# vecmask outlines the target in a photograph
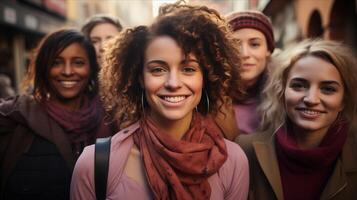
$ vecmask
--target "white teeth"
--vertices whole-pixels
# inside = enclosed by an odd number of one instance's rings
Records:
[[[66,88],[70,88],[74,86],[75,86],[75,83],[76,85],[78,81],[60,81],[61,85]]]
[[[187,97],[183,96],[173,96],[175,97],[171,96],[164,96],[163,98],[164,100],[172,103],[176,103],[181,101],[185,99]]]
[[[305,109],[303,109],[302,112],[307,114],[310,115],[317,115],[321,113],[317,111],[315,111]]]

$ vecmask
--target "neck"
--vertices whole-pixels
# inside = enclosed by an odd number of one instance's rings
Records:
[[[326,127],[315,131],[307,130],[302,129],[295,126],[293,126],[293,133],[297,143],[298,147],[302,149],[310,149],[319,146],[319,145],[325,136],[327,132],[329,127]]]
[[[169,134],[170,137],[176,140],[180,140],[185,133],[189,130],[191,121],[192,119],[192,111],[191,113],[184,117],[184,118],[177,120],[172,120],[155,115],[151,115],[153,120],[158,126],[158,127],[166,133]]]
[[[65,108],[74,111],[72,110],[77,110],[81,108],[83,101],[83,97],[79,98],[76,98],[78,99],[68,101],[64,100],[57,99],[53,99],[53,101]]]

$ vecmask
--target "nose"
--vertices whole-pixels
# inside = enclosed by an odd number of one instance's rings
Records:
[[[104,52],[103,45],[103,41],[99,41],[101,42],[98,42],[98,48],[100,53],[103,53]]]
[[[73,69],[71,65],[72,64],[68,62],[67,61],[63,67],[62,74],[66,76],[69,76],[73,74]]]
[[[165,83],[165,87],[171,90],[174,90],[180,88],[182,85],[182,81],[181,81],[179,73],[175,71],[172,71],[168,74],[167,79]]]
[[[305,97],[304,95],[303,102],[307,105],[315,105],[320,103],[320,99],[319,92],[317,89],[311,89],[307,91]]]
[[[248,58],[250,54],[250,51],[248,45],[244,44],[241,44],[240,47],[241,52],[241,56],[244,58]]]

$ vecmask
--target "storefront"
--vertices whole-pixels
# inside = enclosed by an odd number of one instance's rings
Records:
[[[19,91],[21,81],[27,69],[29,56],[31,52],[36,46],[40,39],[47,33],[57,28],[64,26],[66,21],[65,14],[65,0],[20,0],[14,1],[6,0],[0,2],[0,73],[10,77],[14,88]]]

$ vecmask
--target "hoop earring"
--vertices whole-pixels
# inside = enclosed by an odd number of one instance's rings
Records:
[[[93,79],[89,81],[88,87],[88,91],[91,92],[93,91],[95,83]]]
[[[50,100],[51,96],[49,92],[47,92],[46,95],[46,99],[47,101]]]
[[[144,92],[142,89],[141,98],[141,104],[143,115],[145,112],[144,99]]]
[[[210,107],[210,103],[208,95],[206,90],[205,89],[206,103],[207,107],[206,114],[210,113],[209,112]]]

